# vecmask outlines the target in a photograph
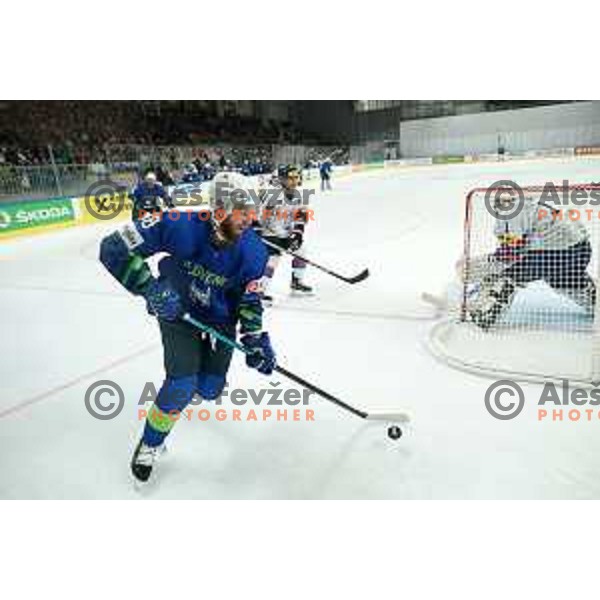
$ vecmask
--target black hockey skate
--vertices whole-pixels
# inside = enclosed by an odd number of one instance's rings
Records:
[[[131,471],[136,481],[140,483],[146,483],[151,475],[154,465],[165,449],[164,443],[156,447],[145,445],[141,439],[134,452],[131,463]]]
[[[291,284],[291,288],[292,292],[301,295],[311,295],[313,292],[313,288],[303,283],[298,277],[292,276]]]

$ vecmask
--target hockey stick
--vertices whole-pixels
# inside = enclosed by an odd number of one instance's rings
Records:
[[[370,274],[368,268],[356,275],[352,277],[345,277],[335,272],[304,257],[299,255],[293,251],[287,250],[277,244],[269,241],[262,238],[262,241],[267,245],[291,256],[297,258],[318,269],[349,284],[353,284],[358,283],[366,279]]]
[[[407,412],[389,413],[369,413],[356,408],[348,404],[324,390],[283,367],[276,365],[273,370],[279,373],[298,384],[310,390],[340,407],[357,416],[363,419],[396,422],[406,422],[410,421],[410,417]],[[188,313],[183,315],[182,320],[207,333],[220,341],[230,347],[238,350],[248,355],[250,352],[246,347],[194,318]]]

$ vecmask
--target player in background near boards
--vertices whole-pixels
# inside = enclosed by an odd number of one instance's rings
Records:
[[[502,140],[502,137],[499,133],[498,137],[497,146],[497,150],[498,160],[501,162],[505,160],[506,150],[505,145]]]
[[[469,283],[477,285],[478,289],[468,303],[468,313],[472,321],[483,329],[489,329],[510,306],[516,293],[534,281],[544,281],[556,292],[576,303],[589,314],[593,314],[596,295],[596,285],[587,271],[592,255],[592,250],[587,229],[581,222],[556,218],[556,208],[526,196],[522,211],[509,219],[494,219],[494,232],[498,245],[492,254],[474,259],[468,267]],[[499,216],[504,211],[513,211],[516,200],[514,194],[504,193],[496,201],[496,209]]]
[[[201,173],[199,173],[198,169],[195,164],[191,163],[185,165],[182,173],[181,180],[184,183],[201,183],[204,179]]]
[[[320,175],[321,181],[321,191],[327,190],[331,190],[331,183],[332,163],[330,159],[326,158],[321,164],[319,168]]]
[[[137,220],[143,217],[146,213],[163,210],[171,205],[170,199],[163,185],[157,181],[156,175],[152,172],[148,172],[144,177],[143,181],[138,183],[132,192],[133,200],[132,219]]]
[[[270,374],[275,366],[275,356],[268,333],[263,330],[262,317],[261,289],[268,258],[265,246],[251,226],[245,205],[236,206],[234,199],[227,199],[224,203],[205,212],[171,210],[155,215],[151,214],[108,235],[101,242],[100,259],[109,272],[130,292],[145,299],[148,312],[157,317],[162,341],[166,376],[145,423],[143,434],[135,449],[131,463],[132,474],[139,483],[147,481],[162,451],[165,439],[177,421],[171,415],[180,413],[196,394],[207,400],[214,400],[220,395],[225,385],[232,355],[230,347],[182,321],[181,317],[186,313],[231,338],[236,338],[236,329],[239,324],[242,344],[254,352],[246,355],[246,364],[264,374]],[[159,263],[159,278],[153,276],[146,260],[157,252],[167,254]],[[222,216],[217,221],[215,208],[219,208]]]
[[[259,233],[267,241],[283,249],[297,253],[302,250],[305,227],[308,220],[308,213],[301,192],[298,188],[300,177],[299,169],[293,165],[283,165],[278,168],[277,177],[271,180],[264,192],[265,198],[259,213]],[[293,256],[292,261],[291,289],[295,294],[308,295],[312,293],[312,288],[305,283],[306,262],[299,256]],[[267,280],[264,291],[264,300],[271,303],[274,299],[267,292],[282,254],[280,251],[268,245],[269,259],[266,272]]]
[[[317,167],[317,163],[315,161],[311,160],[307,160],[305,163],[303,171],[303,176],[308,180],[312,178],[312,171]]]

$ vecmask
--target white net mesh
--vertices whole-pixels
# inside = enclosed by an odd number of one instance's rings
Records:
[[[465,211],[464,253],[457,265],[457,281],[449,293],[448,319],[434,327],[430,335],[431,349],[453,366],[493,376],[505,376],[526,380],[545,380],[568,379],[585,385],[600,380],[600,311],[597,307],[598,253],[600,246],[600,185],[568,185],[564,183],[554,191],[546,186],[525,187],[517,192],[506,187],[475,189],[467,195]]]

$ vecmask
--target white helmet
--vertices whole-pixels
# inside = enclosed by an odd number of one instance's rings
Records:
[[[216,174],[212,182],[210,193],[211,207],[214,209],[222,209],[229,212],[235,209],[248,208],[254,208],[258,209],[258,191],[253,181],[240,173],[229,171],[224,171]]]

